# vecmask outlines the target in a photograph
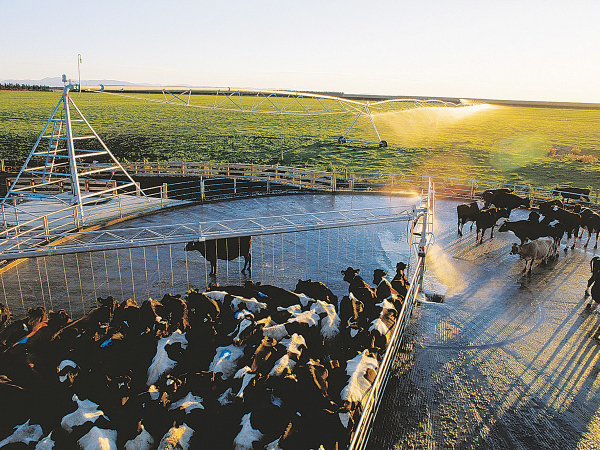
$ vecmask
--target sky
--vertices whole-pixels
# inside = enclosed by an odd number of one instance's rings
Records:
[[[323,91],[367,94],[600,103],[600,1],[528,0],[400,0],[390,1],[287,0],[205,1],[200,0],[142,1],[114,0],[68,2],[31,0],[0,0],[0,79],[39,79],[67,74],[72,80],[78,78],[77,55],[81,54],[81,79],[108,79],[150,84]]]

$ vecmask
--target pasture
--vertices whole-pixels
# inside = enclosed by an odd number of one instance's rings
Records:
[[[586,186],[595,189],[600,169],[600,134],[597,128],[600,118],[600,110],[562,109],[480,105],[467,108],[435,108],[379,113],[373,117],[382,139],[388,140],[389,148],[379,148],[375,145],[355,143],[339,145],[336,139],[345,133],[354,118],[353,114],[307,115],[251,113],[187,107],[99,93],[74,93],[73,99],[115,155],[126,161],[169,160],[270,163],[282,162],[287,165],[338,171],[406,173],[456,177],[548,187],[558,185]],[[22,161],[28,154],[59,98],[59,93],[0,91],[0,158]],[[367,118],[361,117],[349,135],[349,139],[372,141],[377,140]],[[191,104],[209,106],[215,105],[215,97],[194,95]],[[148,99],[163,100],[163,96],[144,94]]]

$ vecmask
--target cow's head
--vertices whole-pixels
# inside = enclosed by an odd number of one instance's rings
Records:
[[[76,363],[71,360],[63,360],[57,367],[57,372],[58,378],[60,383],[69,387],[73,386],[75,379],[79,373],[80,369]]]
[[[504,218],[509,219],[511,211],[509,208],[499,208],[497,211],[497,218]]]
[[[519,245],[515,243],[513,243],[512,246],[510,253],[511,255],[518,254],[519,252]]]
[[[117,300],[112,296],[109,295],[108,297],[104,298],[98,297],[97,300],[98,304],[102,306],[108,307],[111,313],[114,312],[119,305]]]
[[[498,231],[501,232],[507,231],[509,230],[508,225],[510,223],[512,223],[508,220],[507,220],[499,227]]]
[[[199,249],[198,244],[200,244],[196,241],[191,241],[187,243],[184,249],[185,251],[189,251]]]
[[[264,324],[257,324],[254,315],[250,312],[246,310],[243,310],[236,313],[235,316],[237,323],[235,330],[229,335],[233,337],[233,344],[237,346],[241,346],[252,336],[259,330],[263,330]]]
[[[62,309],[57,312],[49,311],[48,318],[50,323],[57,326],[57,328],[61,328],[67,325],[70,319],[70,318],[64,309]]]
[[[387,275],[387,271],[385,271],[381,269],[375,269],[373,275],[373,283],[376,285],[378,285],[381,281],[383,277]]]
[[[360,269],[355,269],[351,267],[349,267],[345,270],[341,271],[341,274],[344,275],[343,280],[349,282],[351,282],[354,277],[359,273]]]

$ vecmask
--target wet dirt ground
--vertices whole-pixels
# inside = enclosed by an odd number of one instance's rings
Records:
[[[523,273],[524,261],[509,253],[511,244],[519,240],[511,233],[497,233],[489,240],[489,231],[482,245],[475,245],[475,232],[464,228],[464,237],[458,238],[456,230],[456,205],[461,202],[437,201],[434,230],[436,241],[427,256],[424,291],[444,294],[444,303],[421,301],[415,308],[369,440],[368,450],[413,448],[434,449],[600,449],[600,345],[591,337],[600,324],[598,309],[586,310],[585,287],[590,274],[589,261],[596,254],[592,243],[586,250],[580,242],[575,249],[564,252],[565,242],[563,238],[559,258],[546,266],[535,264],[531,276]],[[525,211],[514,210],[511,220],[525,218]]]

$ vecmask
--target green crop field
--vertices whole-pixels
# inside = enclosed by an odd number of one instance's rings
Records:
[[[548,187],[559,185],[600,188],[600,110],[561,109],[480,105],[457,108],[435,107],[373,114],[380,136],[390,144],[386,149],[373,144],[337,144],[337,138],[343,135],[355,117],[351,114],[312,115],[249,113],[166,104],[101,93],[73,93],[72,98],[114,154],[123,161],[172,160],[271,163],[280,163],[283,151],[283,164],[341,171],[407,173],[478,179]],[[60,97],[57,93],[0,91],[0,158],[21,161],[27,156]],[[368,119],[361,116],[348,138],[372,142],[377,140]],[[193,96],[192,104],[212,106],[216,98],[207,96]],[[163,100],[163,96],[144,94],[148,99]]]

